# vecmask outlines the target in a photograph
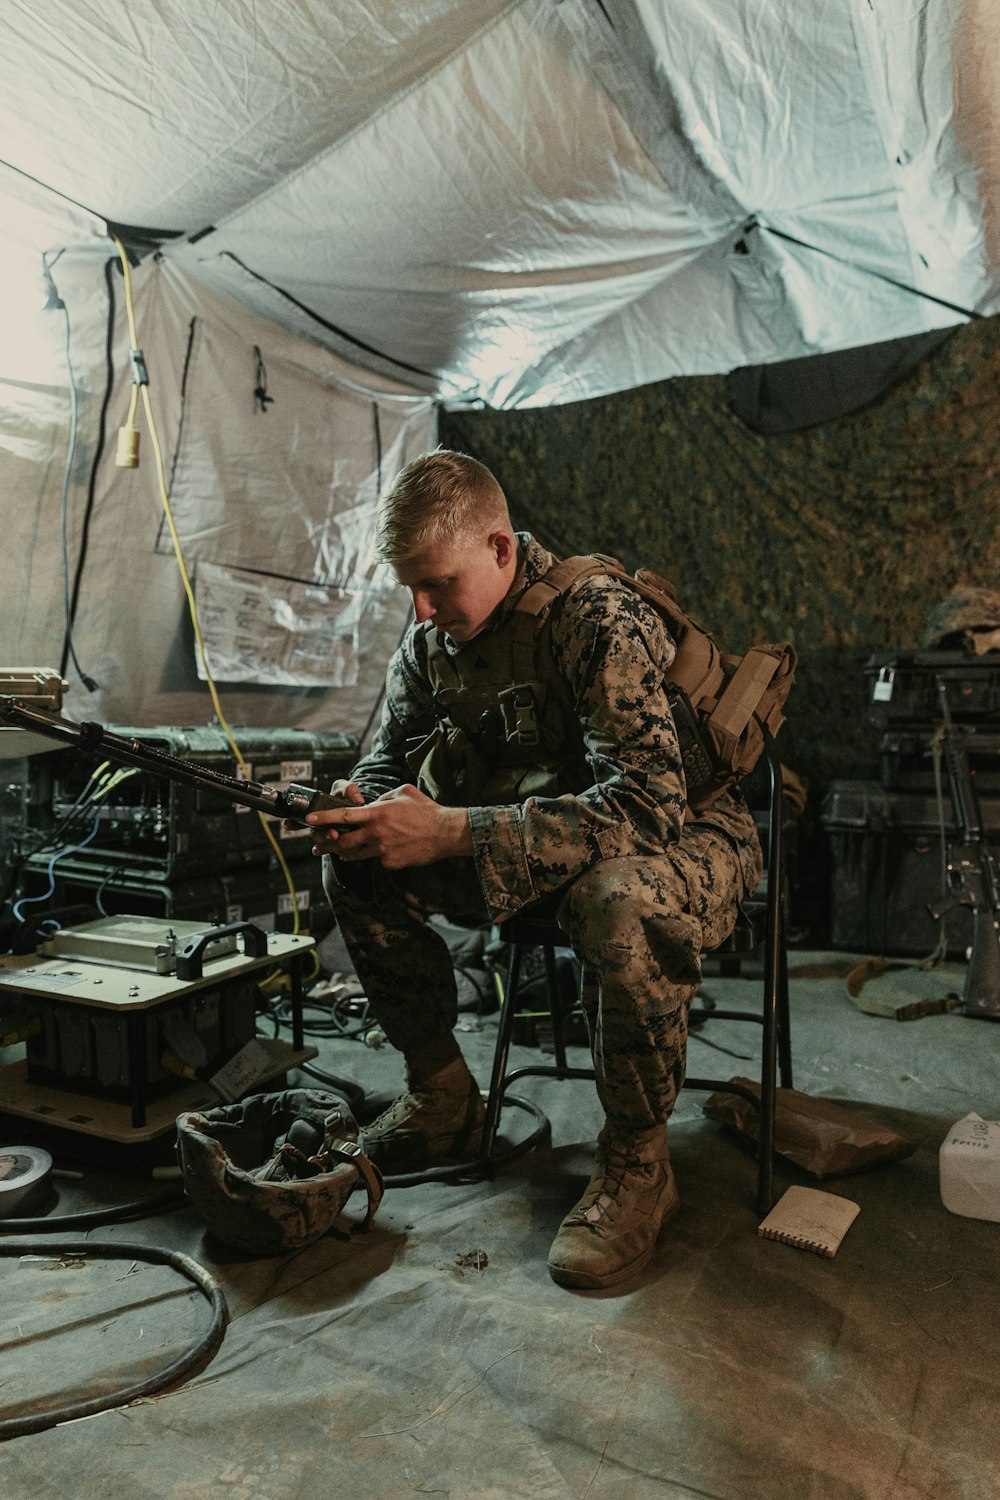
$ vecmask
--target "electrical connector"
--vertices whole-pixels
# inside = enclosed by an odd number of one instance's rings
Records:
[[[130,350],[130,364],[133,383],[137,386],[149,386],[149,378],[145,363],[143,351],[133,346]]]
[[[140,431],[133,427],[123,427],[118,429],[115,459],[115,467],[135,469],[139,467],[139,457]]]
[[[25,1010],[20,1010],[7,1017],[0,1018],[0,1047],[12,1047],[41,1033],[44,1025],[39,1014]]]

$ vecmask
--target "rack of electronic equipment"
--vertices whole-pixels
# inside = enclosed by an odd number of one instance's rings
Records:
[[[222,796],[208,778],[187,784],[104,758],[99,744],[91,753],[6,726],[0,733],[3,773],[0,859],[15,875],[20,912],[37,914],[42,906],[92,906],[101,917],[124,913],[216,922],[255,921],[269,930],[288,931],[300,925],[315,933],[331,924],[321,889],[319,861],[312,859],[307,828],[272,819],[267,823],[290,871],[300,920],[294,921],[292,892],[255,810]],[[235,728],[232,732],[247,765],[240,769],[223,730],[216,725],[146,728],[106,725],[107,737],[149,750],[150,769],[182,761],[223,777],[248,778],[278,791],[294,783],[323,787],[348,774],[360,754],[356,735],[298,729]],[[0,694],[57,714],[62,705],[57,673],[33,673],[35,693],[24,692],[26,675],[0,671]],[[38,753],[18,754],[22,741]]]
[[[276,1079],[317,1052],[303,1040],[302,1003],[305,962],[332,923],[303,815],[333,781],[348,774],[358,757],[358,740],[350,734],[238,727],[232,731],[246,764],[238,767],[230,742],[218,726],[150,728],[73,723],[59,717],[65,685],[56,671],[0,669],[0,700],[7,705],[0,728],[0,879],[5,891],[0,987],[0,1043],[21,1043],[16,1062],[4,1068],[4,1111],[122,1142],[138,1142],[170,1130],[178,1108],[200,1107]],[[255,1024],[259,983],[283,976],[291,998],[292,1041],[259,1038]],[[278,861],[259,812],[283,856]]]

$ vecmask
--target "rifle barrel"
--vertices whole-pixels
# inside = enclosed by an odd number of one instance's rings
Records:
[[[283,791],[272,786],[238,778],[178,758],[144,745],[140,741],[116,735],[95,721],[78,723],[28,705],[17,699],[3,698],[0,713],[4,722],[15,727],[30,729],[86,752],[100,751],[110,759],[171,779],[211,790],[231,802],[276,816],[295,817],[296,808],[288,807]]]

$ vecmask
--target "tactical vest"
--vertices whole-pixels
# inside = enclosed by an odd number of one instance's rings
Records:
[[[547,797],[582,790],[593,783],[570,691],[555,667],[544,622],[532,606],[527,614],[521,608],[534,589],[528,589],[502,624],[477,636],[456,654],[449,653],[432,621],[424,624],[428,679],[434,695],[434,721],[427,734],[407,742],[406,760],[419,788],[446,806],[505,805],[524,801],[529,796]]]
[[[632,575],[613,557],[596,554],[564,559],[525,590],[502,625],[475,638],[463,651],[449,655],[431,621],[426,627],[427,667],[436,707],[433,731],[408,749],[407,761],[421,789],[448,805],[497,805],[582,790],[593,782],[571,696],[556,667],[550,643],[549,623],[555,602],[589,577],[612,576],[636,592],[660,612],[678,649],[664,667],[664,682],[677,730],[691,812],[700,812],[746,775],[760,759],[766,736],[776,734],[784,720],[783,707],[794,678],[796,655],[789,643],[753,646],[742,656],[724,656],[714,638],[680,608],[673,585],[645,568]]]

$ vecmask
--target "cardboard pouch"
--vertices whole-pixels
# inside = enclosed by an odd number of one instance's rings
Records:
[[[819,1179],[860,1171],[873,1165],[904,1159],[916,1150],[916,1144],[852,1109],[790,1089],[776,1089],[775,1150]],[[734,1129],[738,1135],[756,1143],[758,1137],[759,1111],[743,1096],[719,1091],[710,1095],[702,1110],[710,1118]],[[751,1080],[736,1076],[732,1081],[750,1089],[759,1099],[760,1087]]]

